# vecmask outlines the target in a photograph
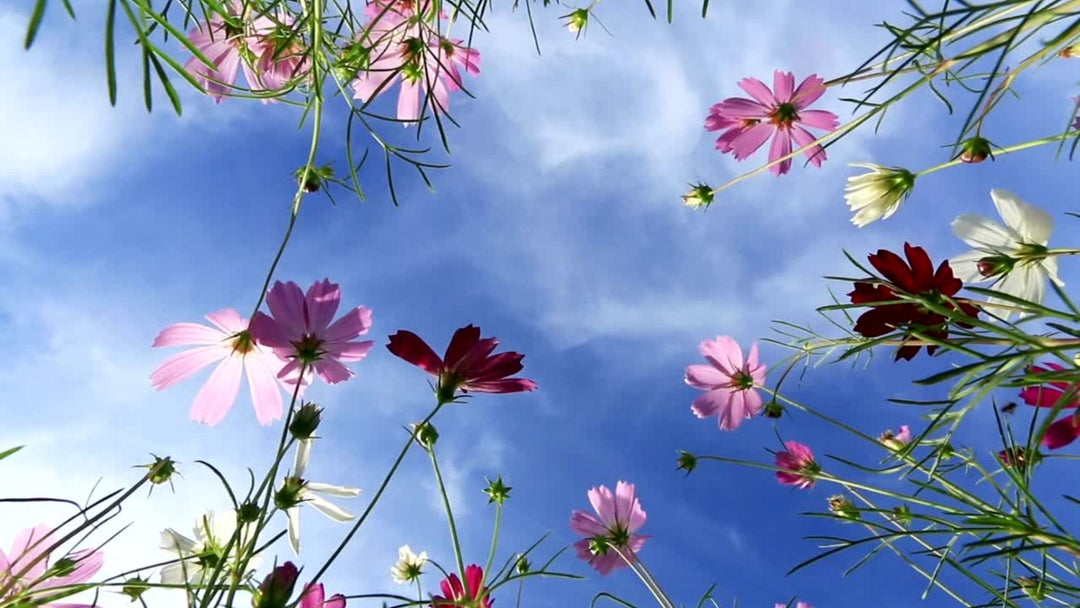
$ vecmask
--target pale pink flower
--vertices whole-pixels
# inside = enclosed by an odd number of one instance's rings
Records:
[[[215,362],[220,362],[195,397],[190,414],[192,420],[213,426],[223,419],[232,406],[238,394],[241,376],[245,374],[257,418],[260,424],[267,425],[282,416],[283,403],[276,375],[282,368],[282,363],[270,352],[259,347],[248,328],[248,323],[235,309],[225,309],[205,315],[213,327],[194,323],[178,323],[161,330],[152,347],[191,345],[196,347],[173,356],[160,365],[150,376],[152,386],[157,390],[162,390],[188,378],[200,370]]]
[[[894,433],[891,429],[886,431],[879,436],[878,440],[893,450],[899,450],[912,441],[912,433],[908,425],[901,425],[898,431]]]
[[[276,20],[266,16],[259,17],[253,20],[252,28],[257,45],[253,45],[257,52],[254,63],[256,81],[249,83],[253,90],[273,91],[282,89],[295,79],[307,73],[310,65],[302,39],[293,28],[293,17],[281,13]],[[265,103],[273,99],[263,99]]]
[[[288,384],[310,383],[313,372],[330,384],[346,381],[355,375],[343,362],[361,361],[373,347],[373,341],[354,342],[356,338],[368,332],[372,322],[372,314],[369,308],[358,306],[334,321],[340,303],[341,293],[338,285],[325,279],[311,285],[305,294],[295,282],[276,282],[267,295],[266,300],[271,316],[258,311],[253,321],[253,331],[259,343],[271,348],[278,357],[287,362],[277,376]],[[305,369],[304,378],[299,377],[301,367]]]
[[[806,109],[825,93],[824,80],[816,75],[810,75],[796,88],[793,73],[776,70],[774,74],[774,85],[772,90],[761,81],[753,78],[745,78],[737,84],[753,98],[729,98],[713,106],[706,121],[706,130],[726,130],[717,140],[716,148],[723,153],[732,153],[737,161],[746,159],[772,138],[768,159],[772,162],[790,154],[793,149],[793,142],[800,148],[810,145],[816,140],[816,136],[807,131],[806,127],[832,132],[838,125],[838,116],[828,111]],[[826,157],[824,148],[816,144],[804,151],[810,163],[819,168]],[[791,169],[791,158],[770,167],[775,175],[785,174]]]
[[[64,598],[68,593],[59,590],[52,598],[44,590],[85,583],[103,566],[103,555],[100,551],[84,550],[72,552],[57,560],[50,562],[49,548],[61,537],[44,524],[24,530],[17,535],[10,552],[6,554],[0,549],[0,605],[29,592],[33,592],[34,603],[59,608],[86,608],[87,604],[58,603],[50,600]],[[15,601],[14,605],[20,605],[21,601]]]
[[[815,474],[820,473],[820,466],[814,459],[813,453],[809,447],[796,441],[790,440],[785,443],[786,451],[778,452],[775,457],[776,466],[782,470],[776,472],[776,476],[780,484],[794,486],[800,489],[809,489],[815,484]]]
[[[335,594],[326,600],[324,587],[322,583],[313,585],[309,583],[305,588],[299,604],[299,608],[345,608],[346,604],[346,598],[341,594]]]
[[[449,106],[449,94],[463,89],[462,69],[477,76],[480,71],[480,55],[477,50],[464,46],[462,40],[443,38],[427,23],[412,17],[415,10],[413,3],[398,3],[388,10],[381,8],[373,11],[374,4],[368,6],[369,17],[382,16],[370,24],[361,35],[361,43],[370,44],[368,68],[359,73],[352,83],[355,99],[367,102],[400,83],[397,108],[397,119],[408,122],[418,121],[427,108],[434,113],[445,113]]]
[[[699,418],[717,416],[720,430],[733,430],[739,427],[743,420],[759,414],[762,408],[762,398],[754,388],[763,384],[767,367],[760,363],[757,344],[752,345],[748,356],[744,359],[742,350],[735,340],[727,336],[719,336],[714,340],[706,340],[699,345],[699,352],[708,360],[708,365],[690,365],[686,368],[685,382],[692,387],[706,391],[693,402],[691,410]]]
[[[616,569],[627,566],[627,560],[633,561],[649,537],[636,533],[646,523],[646,514],[637,498],[634,484],[618,481],[615,492],[602,485],[589,490],[588,497],[596,515],[582,510],[572,511],[570,525],[573,531],[585,538],[574,544],[579,558],[585,560],[603,576]]]

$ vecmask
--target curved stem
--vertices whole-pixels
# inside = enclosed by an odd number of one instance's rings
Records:
[[[434,447],[430,447],[428,451],[440,494],[446,514],[451,536],[452,543],[454,551],[459,574],[464,578],[465,574],[465,567],[458,534],[449,499],[445,488],[443,479],[438,465]]]

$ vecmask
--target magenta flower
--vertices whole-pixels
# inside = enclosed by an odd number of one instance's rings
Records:
[[[22,603],[16,599],[26,592],[34,592],[33,601],[35,605],[51,605],[57,608],[89,608],[84,604],[55,603],[54,601],[71,594],[66,591],[59,591],[53,596],[43,595],[43,590],[86,583],[103,566],[103,555],[100,551],[88,550],[76,551],[50,563],[49,549],[60,535],[50,535],[52,529],[45,525],[39,525],[33,528],[24,529],[17,535],[10,552],[6,554],[0,549],[0,602],[5,604],[14,599],[15,606]]]
[[[336,594],[327,599],[325,597],[325,592],[323,584],[319,583],[314,585],[308,584],[305,589],[300,601],[299,608],[345,608],[346,604],[346,598],[341,594]]]
[[[1020,396],[1025,403],[1032,406],[1046,408],[1054,408],[1060,403],[1063,409],[1076,409],[1080,404],[1080,386],[1074,383],[1054,380],[1043,385],[1029,386],[1021,390]],[[1042,444],[1050,449],[1057,449],[1070,444],[1080,437],[1080,412],[1069,414],[1051,424],[1042,439]],[[1063,372],[1067,369],[1059,364],[1047,362],[1043,366],[1030,366],[1029,373],[1038,374]]]
[[[266,300],[271,316],[258,311],[253,321],[253,331],[259,343],[271,348],[276,355],[286,363],[277,376],[288,384],[310,384],[313,372],[330,384],[347,381],[355,374],[342,363],[362,360],[375,344],[371,341],[354,342],[356,338],[368,332],[372,322],[372,311],[360,305],[334,321],[340,302],[341,295],[339,286],[325,279],[311,285],[305,295],[296,283],[277,281],[267,295]],[[300,377],[300,370],[304,369],[304,378]]]
[[[157,390],[162,390],[188,378],[210,364],[220,361],[194,399],[190,414],[192,420],[212,426],[221,421],[232,407],[239,390],[241,376],[246,374],[249,389],[259,424],[266,425],[281,417],[283,408],[279,384],[275,377],[283,365],[273,354],[260,348],[248,328],[248,323],[234,309],[224,309],[205,316],[214,327],[193,323],[180,323],[168,326],[159,333],[152,346],[157,347],[191,345],[196,347],[173,356],[160,365],[150,376],[152,386]]]
[[[484,571],[480,566],[474,564],[466,567],[464,584],[456,573],[452,573],[440,583],[442,595],[436,595],[432,597],[431,608],[457,608],[461,606],[468,606],[476,608],[491,608],[493,603],[484,584]]]
[[[636,533],[646,523],[646,514],[637,498],[634,484],[618,481],[615,492],[602,485],[589,490],[588,497],[596,515],[582,510],[572,511],[570,525],[571,529],[584,538],[574,544],[578,557],[586,561],[603,576],[616,569],[627,566],[629,561],[633,561],[649,537]]]
[[[901,425],[896,433],[891,430],[887,430],[878,437],[879,441],[888,447],[894,450],[899,450],[912,441],[912,433],[908,425]]]
[[[776,472],[777,481],[784,485],[791,485],[801,489],[810,489],[814,484],[816,475],[821,471],[820,466],[814,459],[813,453],[809,447],[796,441],[792,440],[785,442],[786,451],[777,452],[775,459],[776,466],[782,470]]]
[[[817,138],[805,128],[833,131],[838,125],[838,116],[828,111],[806,109],[825,93],[824,79],[812,74],[796,87],[793,73],[776,70],[774,74],[774,85],[772,90],[761,81],[753,78],[745,78],[737,84],[753,98],[728,98],[712,107],[706,121],[706,129],[710,131],[725,130],[716,141],[716,148],[723,153],[732,153],[739,162],[747,158],[772,138],[768,159],[770,163],[790,154],[793,149],[793,142],[800,148],[811,145]],[[818,168],[827,157],[822,145],[814,144],[804,152],[810,163]],[[791,169],[791,158],[770,167],[775,175],[785,174]]]
[[[717,416],[720,430],[733,430],[739,427],[743,420],[759,414],[762,408],[762,398],[754,388],[764,383],[766,366],[760,363],[757,344],[752,345],[748,357],[744,359],[742,350],[735,340],[727,336],[719,336],[714,340],[701,342],[699,352],[708,360],[708,365],[690,365],[686,368],[685,382],[692,387],[706,391],[694,400],[691,410],[699,418]]]
[[[534,390],[538,387],[533,380],[509,377],[523,370],[523,355],[515,352],[507,352],[491,355],[500,342],[495,338],[480,338],[480,328],[469,325],[456,330],[442,358],[437,355],[426,342],[414,333],[406,330],[400,330],[389,337],[388,350],[400,358],[419,367],[438,378],[437,392],[440,399],[449,402],[457,391],[487,393],[509,393]]]
[[[480,55],[477,50],[464,46],[462,40],[444,38],[423,20],[415,17],[415,4],[411,2],[398,2],[388,8],[386,2],[376,2],[367,6],[368,17],[378,20],[370,24],[361,35],[362,44],[370,44],[367,69],[358,74],[352,83],[355,99],[367,102],[399,83],[397,119],[408,122],[418,121],[423,114],[426,105],[432,113],[445,113],[449,106],[449,94],[463,89],[462,69],[475,75],[480,73]]]
[[[800,601],[795,604],[795,608],[813,608],[808,602]],[[790,604],[784,603],[776,603],[774,608],[788,608]]]

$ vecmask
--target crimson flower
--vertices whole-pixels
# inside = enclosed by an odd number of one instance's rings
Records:
[[[1030,386],[1021,390],[1020,396],[1028,405],[1046,408],[1054,408],[1060,401],[1062,408],[1076,409],[1080,404],[1080,387],[1072,383],[1060,381],[1051,381],[1044,385]],[[1080,410],[1056,421],[1050,425],[1042,439],[1042,444],[1050,449],[1056,449],[1070,444],[1080,436]],[[1045,363],[1045,367],[1031,366],[1029,373],[1038,374],[1061,372],[1067,370],[1063,366],[1053,363]]]
[[[484,573],[481,567],[474,564],[466,567],[464,585],[456,573],[452,573],[441,582],[442,595],[436,595],[432,597],[431,608],[457,608],[461,606],[472,606],[478,608],[491,608],[493,601],[488,594],[488,590],[483,586]]]
[[[456,331],[449,344],[443,357],[439,357],[424,340],[412,332],[405,330],[400,330],[389,337],[388,351],[437,377],[438,381],[437,391],[440,401],[447,402],[452,400],[456,391],[486,393],[509,393],[536,390],[537,384],[532,380],[509,377],[523,370],[522,360],[524,355],[514,352],[507,352],[491,355],[500,342],[495,338],[481,338],[479,328],[471,324]]]
[[[784,443],[786,449],[775,454],[775,461],[778,468],[776,475],[778,482],[783,485],[790,485],[800,489],[810,489],[814,484],[817,476],[821,471],[821,467],[816,461],[812,451],[809,447],[794,440],[790,440]]]
[[[899,255],[884,249],[868,256],[869,261],[888,283],[882,284],[860,281],[854,283],[854,290],[848,294],[853,304],[878,304],[858,318],[854,330],[865,337],[872,338],[883,336],[899,329],[906,329],[905,340],[911,339],[909,335],[912,329],[934,339],[943,340],[948,339],[948,317],[930,310],[920,303],[900,300],[897,291],[912,296],[921,296],[946,308],[959,311],[962,315],[973,318],[978,314],[978,308],[968,300],[954,297],[963,286],[963,282],[955,277],[948,261],[942,261],[935,271],[929,256],[923,248],[905,243],[906,263]],[[910,360],[918,354],[923,344],[904,344],[897,350],[895,358]],[[932,355],[937,351],[938,345],[926,345],[927,353]],[[962,327],[972,327],[969,323],[957,322]]]

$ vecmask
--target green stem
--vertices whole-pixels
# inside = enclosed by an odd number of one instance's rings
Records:
[[[496,514],[491,546],[486,564],[483,572],[485,579],[488,577],[495,557],[501,526],[501,517],[503,509],[503,503],[500,501],[496,503]]]
[[[440,494],[446,514],[457,565],[460,576],[465,577],[465,567],[458,534],[449,499],[445,488],[443,479],[438,465],[434,448],[432,445],[428,450]]]
[[[1080,136],[1077,132],[1070,131],[1070,132],[1034,140],[1011,146],[994,150],[994,155],[1002,155],[1024,150],[1050,143],[1058,142],[1073,138]],[[964,163],[959,157],[952,160],[929,168],[916,173],[916,177],[921,177],[951,167]]]

